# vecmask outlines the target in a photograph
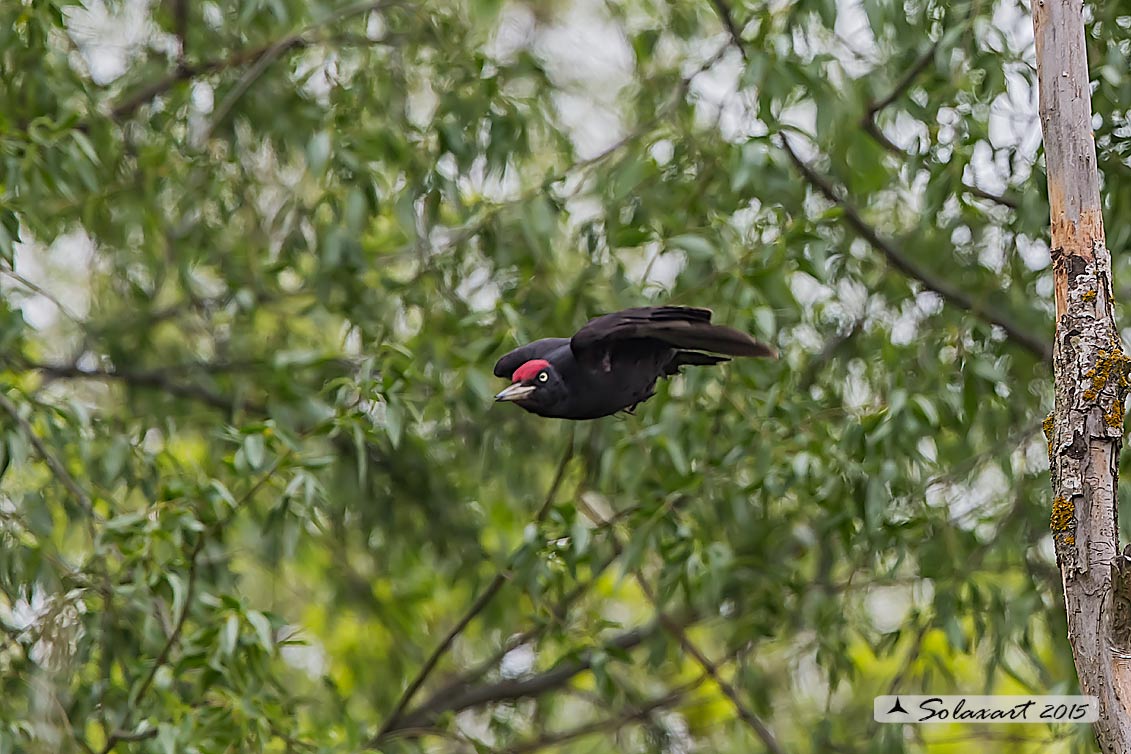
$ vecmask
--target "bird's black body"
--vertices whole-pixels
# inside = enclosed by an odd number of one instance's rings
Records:
[[[677,374],[682,365],[711,365],[730,360],[707,352],[738,356],[774,356],[774,350],[738,330],[710,323],[711,310],[685,307],[666,306],[633,308],[595,318],[570,338],[546,338],[524,345],[501,357],[494,367],[494,375],[512,379],[512,385],[498,395],[496,399],[513,401],[526,410],[542,416],[581,420],[602,417],[633,408],[653,395],[656,379]]]

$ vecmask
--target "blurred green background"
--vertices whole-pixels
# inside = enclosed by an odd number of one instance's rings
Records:
[[[1076,688],[1048,522],[1047,455],[1039,423],[1050,408],[1051,277],[1030,22],[1026,3],[923,0],[401,2],[8,0],[0,15],[0,752],[684,752],[1094,752],[1089,726],[878,726],[871,721],[872,696],[885,693],[1072,693]],[[782,349],[779,362],[746,360],[673,379],[633,416],[572,425],[492,404],[494,359],[528,338],[570,334],[593,315],[650,302],[696,305]],[[1129,291],[1128,227],[1110,222],[1131,212],[1126,113],[1131,109],[1126,8],[1112,3],[1088,6],[1098,145],[1117,300]]]

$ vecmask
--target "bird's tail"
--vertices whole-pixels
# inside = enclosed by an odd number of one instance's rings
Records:
[[[739,357],[762,357],[777,358],[777,352],[773,347],[757,341],[746,333],[728,326],[712,324],[695,317],[678,318],[674,312],[651,317],[647,329],[647,334],[678,348],[691,349]]]
[[[762,357],[777,358],[777,352],[773,347],[755,340],[746,333],[727,326],[696,322],[684,328],[680,328],[664,339],[676,346],[732,356],[747,357]]]

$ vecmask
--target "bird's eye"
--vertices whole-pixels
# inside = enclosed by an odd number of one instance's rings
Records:
[[[539,382],[543,383],[547,382],[549,378],[547,372],[543,371],[538,374],[537,378]]]

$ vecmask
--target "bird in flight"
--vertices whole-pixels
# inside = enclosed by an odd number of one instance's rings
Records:
[[[546,417],[580,420],[595,419],[623,411],[630,412],[653,395],[657,379],[677,374],[682,366],[712,365],[728,361],[728,356],[777,358],[775,349],[736,329],[711,323],[712,312],[708,309],[676,306],[632,308],[594,318],[570,338],[544,338],[520,347],[501,357],[494,367],[494,376],[509,378],[513,383],[495,396],[496,401],[511,401],[529,412]]]

